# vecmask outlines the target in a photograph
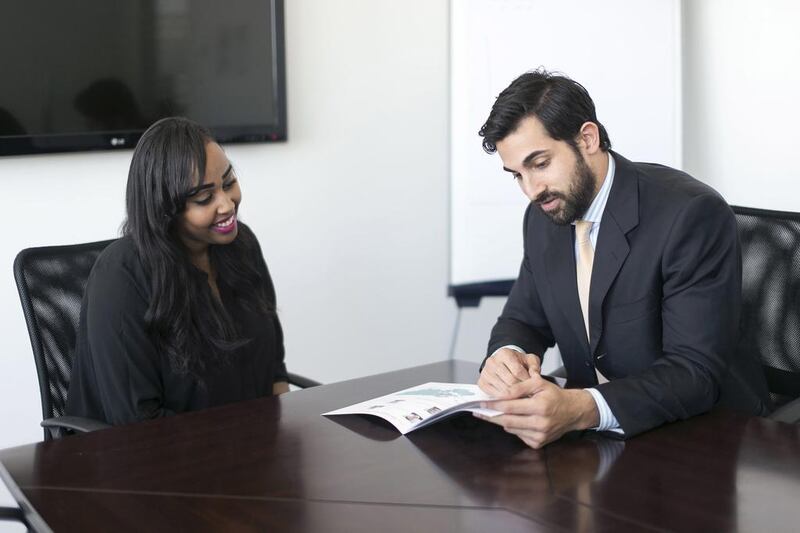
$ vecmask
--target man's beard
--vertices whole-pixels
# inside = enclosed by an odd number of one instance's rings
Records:
[[[557,225],[568,225],[582,217],[588,209],[595,195],[596,179],[579,150],[574,149],[576,156],[576,163],[567,194],[545,190],[534,199],[534,203]],[[549,212],[541,209],[541,205],[556,198],[562,199],[561,207]]]

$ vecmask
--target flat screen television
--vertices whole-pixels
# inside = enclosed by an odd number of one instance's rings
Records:
[[[286,113],[283,0],[90,0],[67,2],[55,0],[27,0],[5,3],[0,20],[0,141],[0,155],[131,148],[151,122],[166,116],[183,115],[209,127],[216,139],[224,143],[286,140]]]

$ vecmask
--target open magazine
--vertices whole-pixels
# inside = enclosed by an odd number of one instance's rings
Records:
[[[480,402],[493,399],[474,384],[430,382],[326,413],[322,416],[353,414],[374,415],[387,421],[404,434],[433,423],[455,413],[464,411],[475,412],[491,417],[502,414],[502,412],[490,409],[480,409]]]

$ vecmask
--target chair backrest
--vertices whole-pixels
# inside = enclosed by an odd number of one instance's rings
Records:
[[[757,354],[762,363],[772,399],[779,406],[792,399],[800,397],[800,213],[774,211],[733,206],[736,218],[742,250],[742,317],[739,350]]]
[[[14,274],[23,309],[32,346],[39,382],[43,419],[64,415],[65,406],[80,316],[81,303],[90,272],[98,256],[113,240],[73,245],[30,248],[20,251],[14,262]],[[46,439],[50,435],[45,431]]]

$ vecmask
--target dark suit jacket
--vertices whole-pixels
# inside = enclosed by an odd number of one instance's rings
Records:
[[[510,343],[541,356],[547,347],[558,344],[569,380],[580,386],[596,386],[595,365],[611,382],[597,386],[628,437],[662,424],[702,413],[717,403],[753,414],[767,414],[769,402],[763,372],[755,356],[737,354],[741,290],[741,260],[734,214],[718,193],[685,173],[656,164],[633,163],[614,153],[616,167],[614,180],[598,233],[591,284],[589,318],[591,339],[587,340],[577,292],[573,225],[556,226],[534,204],[527,208],[524,224],[524,260],[503,312],[492,331],[488,353]]]

